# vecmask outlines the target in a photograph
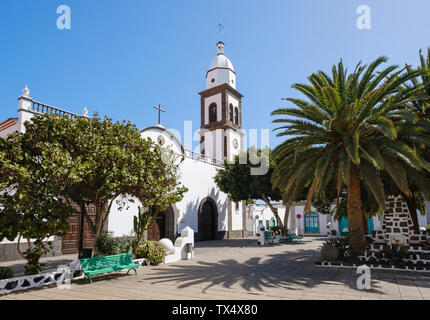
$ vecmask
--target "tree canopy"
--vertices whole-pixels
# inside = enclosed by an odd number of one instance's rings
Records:
[[[347,212],[349,224],[349,243],[353,249],[363,249],[366,245],[364,238],[362,200],[362,185],[381,208],[385,208],[385,194],[382,174],[387,174],[400,191],[409,196],[412,196],[411,185],[407,178],[407,168],[416,172],[428,171],[430,167],[420,154],[403,139],[408,131],[408,139],[419,141],[427,147],[430,145],[426,130],[428,122],[420,121],[407,106],[417,95],[421,88],[402,89],[403,85],[408,81],[419,75],[419,71],[406,72],[393,65],[379,71],[376,70],[388,59],[381,57],[367,66],[359,63],[350,74],[344,67],[342,61],[332,68],[331,76],[322,71],[308,77],[310,84],[295,84],[291,86],[307,98],[286,98],[296,107],[280,108],[271,113],[282,117],[273,121],[280,124],[278,136],[288,137],[273,151],[279,162],[275,168],[272,179],[273,185],[283,191],[284,200],[294,199],[305,187],[310,186],[307,198],[307,210],[309,210],[310,202],[314,197],[324,199],[329,185],[336,184],[339,195],[344,185],[347,192]]]
[[[72,201],[85,209],[86,204],[91,203],[96,207],[95,222],[91,220],[86,210],[83,211],[88,225],[96,238],[100,235],[106,223],[112,203],[118,198],[124,203],[134,197],[138,198],[144,207],[156,206],[162,209],[180,200],[188,189],[179,182],[179,165],[182,160],[170,150],[161,147],[150,139],[143,139],[134,125],[129,122],[115,122],[106,117],[102,119],[96,114],[91,118],[69,118],[46,114],[33,117],[31,121],[25,123],[26,133],[14,133],[2,142],[3,146],[13,145],[29,162],[27,179],[33,179],[32,176],[39,171],[42,178],[37,181],[40,190],[51,193],[56,205],[67,205],[72,208]],[[2,187],[13,189],[26,183],[13,178],[13,170],[20,170],[18,161],[10,155],[17,151],[10,148],[2,148],[0,155],[3,159],[12,158],[7,165],[10,170],[2,169],[1,181]],[[36,206],[37,200],[27,205],[27,210],[38,213],[40,209]],[[22,201],[15,197],[17,202],[16,213],[22,210]],[[9,231],[8,237],[12,237],[14,233]],[[35,198],[47,198],[43,196]]]

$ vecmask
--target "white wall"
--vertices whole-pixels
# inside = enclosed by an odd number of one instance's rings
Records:
[[[212,198],[217,205],[218,217],[218,231],[228,231],[228,208],[227,195],[218,189],[213,179],[219,167],[203,161],[191,158],[187,156],[184,161],[180,165],[180,182],[189,189],[182,200],[175,205],[178,210],[178,218],[177,222],[179,231],[188,226],[198,233],[198,209],[203,200],[207,197]],[[115,236],[120,236],[124,234],[129,234],[133,226],[133,216],[137,214],[137,204],[130,205],[130,209],[122,212],[118,211],[116,206],[111,209],[108,227],[109,231],[113,231]],[[169,132],[158,129],[151,129],[141,133],[142,137],[150,136],[155,142],[159,135],[164,135],[167,142],[169,137]],[[238,213],[233,212],[232,218],[232,230],[242,230],[242,208],[240,203]],[[172,141],[172,145],[176,150],[180,150],[176,142]],[[180,221],[184,219],[183,223]]]

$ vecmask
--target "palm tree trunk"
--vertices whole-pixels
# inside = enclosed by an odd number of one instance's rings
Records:
[[[367,235],[369,231],[368,228],[368,223],[366,218],[363,214],[363,226],[364,234]]]
[[[347,207],[348,229],[348,241],[351,249],[356,250],[364,250],[367,245],[364,235],[363,220],[364,219],[362,209],[361,197],[360,182],[358,172],[358,167],[353,163],[351,163],[349,173],[349,180],[347,186]]]

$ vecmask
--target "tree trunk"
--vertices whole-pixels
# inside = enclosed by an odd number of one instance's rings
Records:
[[[364,234],[367,235],[369,231],[368,229],[368,225],[366,217],[363,215],[363,226]]]
[[[276,208],[274,208],[268,199],[263,193],[262,195],[262,200],[268,205],[272,212],[275,216],[277,220],[278,224],[279,227],[283,229],[284,229],[284,223],[283,225],[282,221],[279,216]]]
[[[83,256],[83,246],[84,236],[85,220],[85,216],[86,210],[84,201],[81,201],[80,206],[80,225],[79,230],[78,249],[78,258],[82,258]]]
[[[364,237],[363,218],[364,220],[362,209],[361,195],[359,175],[358,172],[358,168],[355,164],[351,162],[349,174],[349,179],[347,187],[347,207],[348,229],[348,241],[351,249],[356,250],[363,250],[368,246]]]
[[[284,228],[282,229],[283,231],[283,236],[286,236],[288,232],[288,225],[289,213],[291,209],[292,205],[292,201],[289,201],[285,206],[284,223]]]
[[[412,195],[412,197],[404,197],[408,207],[413,224],[413,228],[415,231],[419,231],[419,224],[418,220],[416,204],[415,199]]]

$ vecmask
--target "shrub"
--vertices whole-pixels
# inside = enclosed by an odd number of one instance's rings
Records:
[[[330,246],[335,247],[339,249],[339,260],[343,260],[345,257],[345,253],[349,247],[348,240],[347,238],[335,238],[337,239],[333,239],[325,241],[323,244],[324,247]]]
[[[12,278],[13,276],[13,272],[10,268],[4,267],[0,267],[0,279],[5,279]]]
[[[430,235],[430,224],[427,224],[425,228],[427,234]]]
[[[278,226],[272,226],[268,229],[273,231],[275,235],[281,235],[282,233],[282,229]]]
[[[399,266],[403,266],[404,264],[403,258],[404,259],[410,258],[409,257],[408,249],[405,247],[400,245],[396,245],[392,244],[394,245],[384,245],[382,250],[385,258],[387,259],[387,263],[390,265]]]
[[[164,258],[166,254],[166,250],[156,241],[146,241],[144,242],[138,246],[136,253],[136,258],[146,258],[151,264],[156,265],[162,263]]]
[[[114,238],[109,232],[103,232],[99,237],[96,242],[97,250],[96,256],[116,255],[114,254],[128,253],[131,245],[131,241],[127,239],[121,238]]]

